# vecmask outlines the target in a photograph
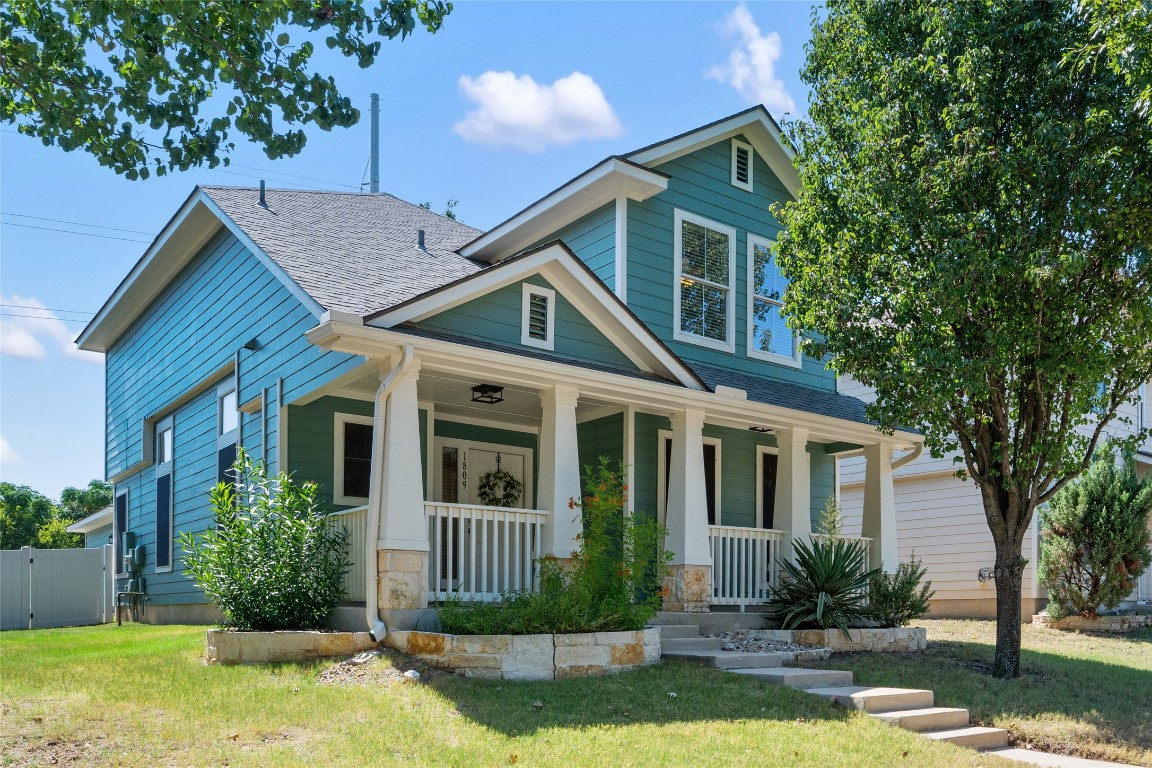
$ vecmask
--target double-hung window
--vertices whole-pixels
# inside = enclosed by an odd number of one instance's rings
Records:
[[[361,506],[368,503],[371,472],[371,457],[373,434],[373,417],[335,413],[335,428],[334,503],[351,506]]]
[[[238,408],[237,393],[234,382],[228,381],[217,388],[217,483],[237,479],[230,473],[237,456],[237,440],[240,414]]]
[[[788,281],[780,272],[773,251],[771,242],[764,238],[748,235],[748,282],[749,288],[748,313],[748,356],[796,367],[801,366],[801,358],[797,336],[787,325],[781,301]]]
[[[174,418],[170,416],[156,423],[155,519],[155,568],[157,572],[172,571],[173,523],[173,493],[174,441]]]
[[[675,213],[674,257],[676,286],[674,292],[674,339],[730,352],[734,351],[735,277],[735,247],[736,231],[732,228],[677,209]]]

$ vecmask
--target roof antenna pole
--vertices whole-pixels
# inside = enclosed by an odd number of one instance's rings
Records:
[[[380,192],[379,183],[379,96],[375,93],[371,93],[371,135],[370,158],[370,193],[376,193]]]

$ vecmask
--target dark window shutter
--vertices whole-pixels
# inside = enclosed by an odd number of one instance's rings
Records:
[[[172,475],[168,474],[158,478],[156,482],[156,526],[155,563],[157,568],[169,567],[171,563],[172,512],[171,505]]]
[[[762,528],[769,529],[774,529],[774,511],[777,480],[778,458],[776,454],[764,453],[761,458],[762,464],[762,475],[761,498],[763,517]]]
[[[370,475],[371,469],[372,425],[347,422],[344,426],[344,449],[343,488],[345,496],[365,498],[369,496]]]
[[[127,529],[127,507],[128,497],[126,493],[122,493],[115,498],[115,516],[114,527],[115,531],[114,552],[115,573],[119,574],[124,571],[123,564],[124,549],[123,542],[123,534]]]
[[[232,468],[237,456],[237,447],[235,443],[231,443],[218,449],[218,463],[217,482],[231,482],[236,479],[233,472],[231,472]]]

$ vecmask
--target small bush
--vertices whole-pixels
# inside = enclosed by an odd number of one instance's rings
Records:
[[[1113,608],[1135,589],[1137,579],[1148,566],[1150,555],[1147,521],[1152,505],[1152,480],[1141,481],[1136,475],[1133,455],[1126,452],[1118,466],[1113,445],[1104,443],[1089,468],[1080,478],[1062,488],[1040,512],[1042,533],[1038,578],[1049,591],[1048,613],[1055,618],[1077,614],[1092,618],[1100,607]]]
[[[317,501],[317,489],[314,483],[296,484],[284,473],[269,481],[263,466],[241,451],[234,466],[237,483],[221,483],[210,492],[216,527],[197,536],[181,533],[180,540],[187,572],[223,612],[228,626],[243,630],[293,630],[319,628],[344,595],[343,577],[350,565],[347,551],[349,534],[344,529],[331,527]]]
[[[921,584],[927,571],[913,553],[909,561],[899,563],[895,573],[876,572],[869,581],[869,599],[868,612],[871,618],[883,627],[901,627],[925,615],[929,609],[929,602],[934,594],[930,581]]]
[[[780,561],[783,569],[780,586],[772,589],[772,596],[768,604],[770,611],[781,619],[784,629],[837,627],[846,634],[849,626],[869,617],[866,601],[869,581],[878,571],[864,571],[864,548],[861,542],[837,539],[829,541],[816,540],[810,545],[800,540],[795,541],[796,563],[786,560]]]
[[[841,506],[835,495],[830,495],[826,499],[817,524],[817,533],[834,539],[840,537],[843,531],[842,519],[843,515]]]
[[[597,467],[585,467],[585,494],[582,501],[570,500],[570,507],[582,511],[583,531],[578,538],[579,546],[567,564],[547,555],[539,560],[539,589],[535,592],[524,591],[504,593],[499,603],[466,604],[459,599],[447,601],[437,610],[443,631],[453,634],[528,634],[639,630],[654,616],[661,603],[661,582],[670,556],[663,548],[665,529],[649,517],[624,515],[627,489],[623,481],[623,467],[614,470],[603,457]]]

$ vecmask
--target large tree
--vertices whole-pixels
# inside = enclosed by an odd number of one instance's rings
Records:
[[[303,127],[311,123],[325,130],[356,124],[360,114],[331,78],[313,70],[314,40],[367,68],[376,60],[383,39],[405,38],[418,24],[435,33],[453,6],[442,0],[258,0],[6,0],[0,4],[0,120],[16,124],[19,133],[39,137],[45,145],[89,152],[102,164],[133,179],[204,164],[226,164],[232,130],[261,145],[269,159],[298,154],[306,143]]]
[[[57,510],[51,499],[26,486],[19,486],[6,482],[0,482],[0,550],[14,550],[25,546],[36,547],[40,544],[39,531],[57,516]]]
[[[71,522],[84,518],[111,505],[113,497],[113,486],[109,483],[96,479],[92,479],[86,488],[67,487],[61,492],[60,501],[61,517]]]
[[[803,79],[812,88],[809,118],[790,126],[804,188],[797,201],[777,212],[785,228],[779,242],[780,265],[791,281],[784,304],[797,327],[810,331],[809,351],[876,389],[870,413],[884,428],[917,427],[936,457],[957,450],[960,472],[973,480],[981,495],[996,552],[997,640],[993,674],[1010,678],[1019,674],[1023,537],[1038,506],[1089,465],[1094,446],[1140,383],[1152,375],[1152,126],[1139,109],[1138,85],[1116,66],[1078,66],[1070,55],[1100,27],[1107,2],[1082,8],[1073,0],[1032,3],[984,0],[965,2],[831,0],[815,14]]]

